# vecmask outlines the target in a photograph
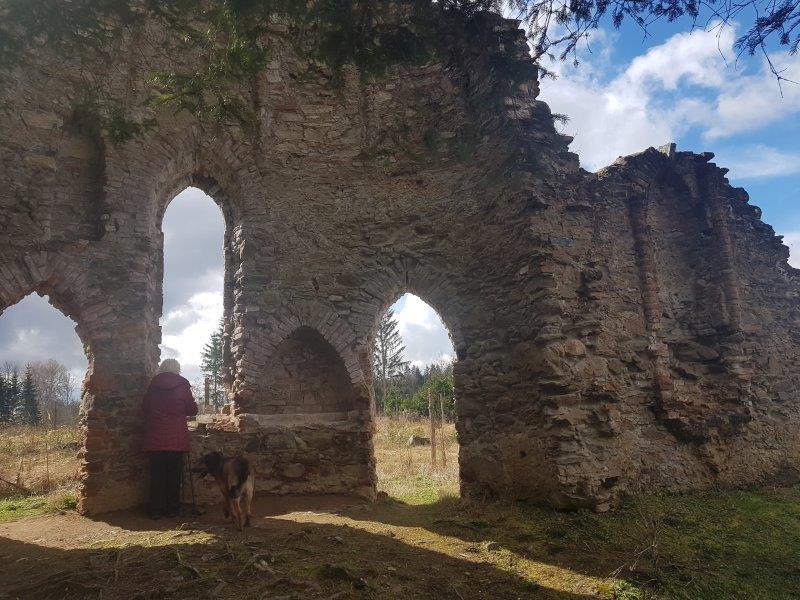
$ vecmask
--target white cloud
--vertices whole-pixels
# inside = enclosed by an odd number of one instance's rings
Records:
[[[775,79],[765,63],[759,65],[756,72],[748,74],[733,61],[735,33],[733,26],[721,29],[701,30],[677,34],[635,58],[615,76],[609,77],[611,70],[609,55],[602,47],[599,54],[588,55],[583,63],[576,68],[560,61],[549,66],[560,76],[554,81],[542,81],[542,97],[555,112],[566,114],[570,119],[563,132],[576,137],[571,149],[579,154],[585,167],[595,170],[614,161],[617,157],[676,140],[690,130],[700,131],[706,139],[713,140],[761,128],[780,121],[800,111],[800,86],[785,84],[782,99]],[[792,72],[800,72],[800,56],[775,54],[772,61]],[[598,37],[600,45],[606,44],[607,36]]]
[[[223,312],[223,298],[221,292],[206,291],[195,294],[185,304],[174,309],[162,318],[163,341],[161,347],[162,359],[168,357],[177,358],[182,366],[182,372],[187,378],[192,379],[200,376],[201,353],[212,332],[218,328]]]
[[[784,235],[784,244],[788,246],[790,250],[789,264],[796,268],[800,268],[800,231],[793,231]]]
[[[800,85],[785,83],[780,90],[777,81],[766,64],[762,64],[761,70],[757,74],[746,76],[742,75],[732,78],[721,88],[721,92],[710,115],[711,120],[703,135],[712,140],[758,129],[784,120],[800,111]],[[777,54],[771,59],[791,73],[800,73],[800,55]]]
[[[732,49],[734,34],[732,28],[726,28],[719,31],[695,30],[691,32],[679,33],[671,37],[663,44],[653,47],[644,54],[635,58],[620,79],[622,84],[631,86],[635,89],[639,89],[649,82],[655,83],[666,90],[675,90],[681,84],[687,83],[705,87],[719,87],[724,83],[726,75],[722,68],[733,56]]]
[[[412,294],[405,294],[395,305],[395,316],[401,330],[406,329],[413,325],[419,326],[427,330],[434,328],[438,320],[440,322],[439,317],[431,307],[418,297]]]
[[[47,297],[41,297],[36,294],[31,294],[5,311],[0,319],[0,366],[7,361],[23,369],[26,363],[54,359],[65,365],[73,376],[76,382],[82,382],[86,373],[88,363],[82,344],[75,331],[75,323],[58,310],[49,304]]]
[[[715,162],[721,166],[729,168],[731,177],[738,179],[750,179],[785,176],[800,174],[800,153],[785,152],[763,144],[758,144],[739,148],[718,152]]]
[[[455,354],[447,329],[435,310],[418,297],[411,294],[405,294],[392,307],[399,331],[405,346],[405,360],[421,368],[433,362],[452,360]]]

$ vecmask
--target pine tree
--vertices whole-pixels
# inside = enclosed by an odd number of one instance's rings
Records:
[[[9,396],[9,387],[5,377],[1,372],[0,375],[0,422],[7,422],[3,417],[7,412],[10,413],[10,406],[8,410],[6,407],[9,406],[10,399]]]
[[[37,391],[34,385],[31,368],[27,367],[25,373],[21,389],[17,412],[22,423],[35,426],[40,425],[41,421]]]
[[[20,394],[18,370],[14,368],[8,377],[4,386],[4,395],[2,404],[0,404],[0,423],[10,423],[12,419],[15,409],[19,402]]]
[[[223,340],[224,324],[221,320],[218,330],[212,333],[209,340],[205,345],[201,355],[201,368],[204,375],[209,378],[211,386],[211,401],[215,407],[219,407],[225,403],[225,398],[223,386]]]
[[[376,336],[373,353],[373,366],[379,388],[377,401],[380,408],[385,408],[391,382],[401,374],[408,361],[402,360],[405,349],[403,342],[398,330],[398,324],[392,310],[388,310],[381,320]]]

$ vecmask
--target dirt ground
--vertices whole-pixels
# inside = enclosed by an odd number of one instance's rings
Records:
[[[46,494],[16,497],[13,489],[0,488],[0,599],[137,599],[253,598],[260,600],[416,599],[491,600],[521,599],[568,600],[787,600],[799,597],[800,487],[751,490],[711,490],[689,494],[640,496],[611,513],[562,512],[523,503],[465,501],[458,498],[457,444],[451,423],[445,426],[444,440],[448,463],[431,467],[430,447],[408,447],[409,435],[426,435],[427,424],[411,420],[381,419],[375,439],[379,486],[388,496],[376,504],[345,497],[256,498],[253,527],[241,533],[223,520],[220,507],[177,519],[152,521],[136,510],[87,519],[75,513],[73,483],[78,461],[65,441],[62,462],[55,461],[54,440],[35,431],[0,431],[0,455],[29,489],[51,490]]]
[[[495,541],[480,506],[469,507],[458,499],[457,441],[452,423],[445,424],[438,467],[431,468],[430,447],[408,447],[410,435],[428,435],[427,422],[384,418],[379,421],[376,437],[379,483],[390,499],[372,504],[346,497],[257,498],[254,505],[254,526],[241,534],[223,520],[220,508],[207,509],[203,515],[153,521],[138,512],[124,512],[91,520],[70,511],[20,519],[10,510],[0,522],[0,564],[7,565],[0,577],[0,598],[250,598],[282,600],[299,599],[424,598],[485,599],[550,598],[568,599],[610,597],[603,579],[525,557]],[[43,463],[39,431],[14,430],[2,436],[15,465],[24,454],[26,465]],[[66,453],[67,463],[50,471],[50,480],[60,473],[68,484],[78,469],[77,458]],[[440,463],[443,451],[449,460],[445,466]],[[39,473],[26,467],[22,476]],[[35,481],[31,475],[23,482],[29,486]]]
[[[72,512],[20,520],[0,526],[0,560],[5,567],[0,583],[0,598],[262,598],[267,599],[424,598],[489,599],[556,598],[560,599],[597,598],[601,580],[583,575],[571,581],[557,565],[514,565],[522,559],[496,543],[482,539],[477,527],[467,522],[437,523],[436,510],[389,501],[367,505],[355,499],[336,497],[298,497],[281,499],[257,499],[254,526],[240,534],[214,509],[199,517],[153,521],[135,512],[116,513],[101,520],[89,520]],[[452,526],[452,535],[444,535],[431,526]],[[520,572],[535,566],[537,582]],[[548,588],[548,579],[558,584]]]

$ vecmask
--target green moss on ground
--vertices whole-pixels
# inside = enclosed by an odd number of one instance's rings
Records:
[[[500,506],[445,502],[432,506],[425,519],[429,521],[428,527],[441,534],[472,538],[476,541],[496,540],[502,548],[500,562],[513,563],[518,575],[537,581],[536,564],[562,566],[571,573],[606,578],[609,584],[597,588],[597,596],[627,600],[713,600],[746,599],[783,600],[800,596],[800,488],[769,491],[741,491],[640,497],[615,512],[600,515],[589,511],[562,513],[539,507],[522,504]]]
[[[37,495],[26,497],[8,498],[0,500],[0,523],[5,523],[28,517],[75,509],[77,505],[76,494],[71,491],[63,491],[45,495]]]

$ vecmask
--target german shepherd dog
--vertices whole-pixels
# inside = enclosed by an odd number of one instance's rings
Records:
[[[223,510],[225,518],[230,517],[240,531],[246,526],[250,526],[251,510],[251,504],[254,491],[255,472],[248,459],[238,456],[227,458],[220,452],[215,451],[203,455],[201,459],[201,466],[196,470],[201,478],[209,474],[213,476],[218,485],[223,497]]]

